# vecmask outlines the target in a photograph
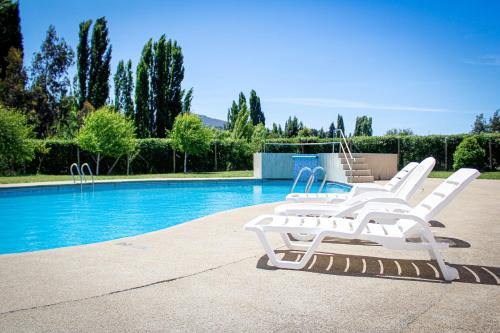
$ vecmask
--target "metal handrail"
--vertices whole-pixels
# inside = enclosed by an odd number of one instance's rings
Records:
[[[314,174],[315,173],[312,173],[307,182],[306,185],[304,192],[305,193],[309,193],[314,182],[315,177]]]
[[[74,184],[76,184],[74,172],[73,174],[73,169],[75,166],[80,179],[80,183],[82,183],[82,176],[79,168],[77,163],[72,163],[70,167],[70,171]]]
[[[310,172],[312,175],[312,169],[308,167],[303,167],[299,172],[295,180],[290,193],[293,193],[296,186],[303,172],[306,171]]]
[[[355,161],[355,159],[353,156],[347,143],[346,137],[341,129],[338,129],[335,131],[340,132],[342,138],[345,145],[346,149],[344,149],[344,146],[341,140],[340,147],[341,149],[347,162],[349,169],[351,172],[352,175],[352,167],[349,161],[349,158]],[[347,148],[348,155],[350,156],[347,156],[346,151]]]
[[[82,172],[84,182],[87,183],[86,176],[84,171],[84,167],[86,166],[88,171],[91,176],[92,182],[93,187],[94,185],[94,176],[90,167],[88,163],[84,163],[81,167],[81,174]]]
[[[322,171],[324,177],[320,187],[318,191],[318,193],[321,193],[323,189],[326,182],[327,178],[326,172],[324,168],[320,166],[318,166],[313,169],[313,175],[315,175],[317,171]]]

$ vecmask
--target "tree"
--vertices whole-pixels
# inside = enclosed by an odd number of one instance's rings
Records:
[[[120,60],[117,66],[117,68],[114,77],[114,86],[115,100],[114,107],[115,105],[115,110],[119,112],[123,112],[123,105],[124,103],[122,93],[124,87],[126,74],[125,73],[125,66],[123,60]]]
[[[331,123],[328,130],[328,134],[327,134],[329,138],[332,138],[336,137],[336,130],[334,122],[331,122]]]
[[[191,109],[191,104],[193,96],[193,88],[190,88],[184,95],[184,97],[182,107],[182,112],[185,113],[189,113]]]
[[[499,116],[500,109],[499,109],[495,111],[493,115],[490,119],[489,128],[490,132],[495,133],[496,133],[500,132],[500,114]]]
[[[238,140],[242,139],[248,141],[250,140],[253,132],[253,126],[249,116],[249,112],[246,108],[246,104],[242,104],[244,105],[240,111],[239,110],[238,116],[235,122],[234,127],[231,133],[232,138]]]
[[[132,95],[134,88],[133,76],[132,71],[132,64],[131,60],[128,60],[126,68],[125,77],[125,83],[123,87],[123,90],[121,94],[123,97],[123,107],[125,114],[129,119],[133,119],[134,113],[134,104]]]
[[[11,48],[17,49],[20,53],[21,61],[23,57],[23,39],[20,26],[19,5],[18,1],[1,0],[0,5],[0,80],[5,79],[6,71],[9,62],[7,58]]]
[[[300,130],[299,129],[298,136],[301,137],[311,137],[312,135],[312,130],[306,127],[305,127]]]
[[[43,135],[51,134],[54,126],[60,115],[67,112],[63,107],[70,107],[66,100],[70,82],[67,73],[68,69],[73,65],[73,59],[74,55],[73,51],[63,38],[59,40],[55,28],[51,25],[48,30],[44,41],[39,52],[35,53],[33,59],[31,68],[33,103],[40,125],[37,132]]]
[[[455,151],[453,155],[453,168],[456,170],[466,167],[478,168],[481,169],[484,165],[485,150],[480,146],[476,138],[472,136],[464,138]]]
[[[101,159],[106,156],[116,158],[115,164],[111,168],[111,170],[121,156],[132,154],[136,149],[137,145],[134,132],[134,126],[131,120],[129,120],[123,115],[116,112],[110,107],[102,107],[87,117],[82,128],[81,128],[77,138],[78,145],[84,150],[88,151],[96,155],[96,175],[99,175],[99,164]]]
[[[151,123],[153,111],[151,107],[150,90],[150,72],[152,57],[152,40],[150,39],[145,45],[142,52],[141,58],[137,67],[136,75],[135,102],[136,110],[134,119],[138,137],[141,138],[146,138],[151,136],[152,123]]]
[[[488,130],[488,124],[487,124],[483,113],[477,115],[472,129],[472,133],[477,134],[478,134],[489,131]]]
[[[167,130],[171,129],[174,121],[178,115],[182,112],[182,89],[181,85],[184,78],[183,56],[181,47],[174,41],[171,47],[171,57],[169,81],[168,92],[167,96],[168,100],[168,104],[169,116],[167,124]],[[167,42],[167,49],[169,44],[171,44]]]
[[[265,124],[259,123],[254,127],[251,139],[251,143],[252,151],[254,152],[260,152],[267,137],[268,133],[268,132],[264,125]]]
[[[265,117],[261,109],[261,106],[260,99],[257,95],[255,91],[256,90],[252,90],[251,89],[249,102],[250,106],[250,115],[253,125],[257,125],[257,124],[261,123],[265,126]]]
[[[345,131],[344,123],[342,115],[338,114],[337,123],[337,137],[341,137],[341,135],[340,131],[345,134],[346,136]]]
[[[207,151],[210,147],[212,137],[212,133],[208,128],[204,126],[200,118],[194,114],[190,113],[182,113],[176,117],[172,128],[171,135],[173,145],[176,150],[184,153],[184,173],[187,173],[187,159],[188,155],[198,155]]]
[[[152,83],[152,92],[151,90],[153,106],[156,116],[155,124],[156,130],[156,137],[165,137],[169,116],[168,101],[170,70],[170,61],[169,61],[171,49],[170,44],[167,46],[166,36],[162,35],[159,40],[160,41],[154,43],[153,48],[154,55],[152,60],[153,64],[151,81]]]
[[[228,110],[227,118],[226,127],[227,130],[232,131],[237,118],[238,118],[239,108],[235,101],[233,100],[231,107]]]
[[[272,127],[271,133],[272,137],[276,138],[280,137],[278,126],[275,122],[274,124],[273,122]]]
[[[109,94],[109,77],[111,72],[110,68],[111,54],[111,45],[109,45],[107,22],[104,16],[97,19],[93,27],[91,42],[88,87],[88,100],[95,108],[99,108],[105,104]]]
[[[318,132],[318,137],[321,138],[326,138],[327,136],[327,132],[326,134],[324,130],[322,126]],[[334,136],[329,136],[327,137],[331,138]]]
[[[1,105],[0,106],[0,173],[5,173],[14,169],[25,161],[30,161],[34,158],[35,146],[33,142],[29,140],[32,136],[32,129],[28,126],[26,117],[20,112],[13,109],[9,109]]]
[[[0,102],[6,106],[23,110],[27,108],[28,99],[28,95],[25,89],[27,81],[27,76],[23,66],[23,61],[22,52],[18,49],[12,47],[9,51],[6,59],[7,63],[3,79],[0,79]]]
[[[390,135],[407,136],[414,135],[413,131],[409,128],[405,129],[400,129],[395,128],[387,130],[385,135]]]
[[[79,28],[79,41],[77,47],[77,90],[78,102],[79,108],[82,108],[84,103],[88,97],[88,87],[90,54],[90,50],[88,41],[88,37],[91,24],[92,24],[92,20],[88,20],[80,23]]]
[[[356,118],[355,130],[354,131],[354,136],[371,136],[373,131],[372,130],[372,117],[362,116]]]
[[[295,115],[292,119],[291,115],[285,123],[284,134],[287,137],[296,137],[301,127],[298,120],[296,116]]]
[[[128,61],[126,67],[122,59],[118,64],[114,77],[115,101],[115,110],[124,114],[130,119],[132,119],[134,115],[133,106],[132,94],[133,86],[132,71],[131,69],[132,65],[130,60]]]
[[[243,92],[240,92],[238,100],[238,108],[239,112],[243,111],[244,110],[248,110],[246,102],[246,98]]]

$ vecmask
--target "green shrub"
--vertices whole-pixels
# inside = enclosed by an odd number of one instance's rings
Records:
[[[453,168],[457,170],[464,167],[471,167],[481,169],[484,165],[485,150],[480,146],[476,138],[472,136],[467,137],[461,142],[458,146],[453,155],[453,161],[454,159]]]
[[[99,175],[99,166],[101,158],[106,156],[116,158],[126,155],[133,154],[136,148],[135,129],[132,121],[127,119],[121,114],[108,107],[103,107],[89,115],[85,120],[84,124],[77,137],[78,144],[82,149],[97,155],[96,158],[96,174]],[[112,164],[111,168],[115,167]]]
[[[26,161],[30,161],[34,158],[36,145],[29,139],[32,135],[32,130],[27,124],[27,120],[25,116],[19,112],[13,109],[9,109],[1,105],[0,106],[0,173],[4,174],[11,173],[15,173],[16,169],[19,170],[20,166]]]
[[[205,126],[203,124],[201,120],[197,115],[189,113],[182,113],[176,117],[171,133],[172,146],[179,151],[184,153],[184,173],[187,173],[187,159],[188,155],[200,156],[209,150],[212,138],[212,132]]]

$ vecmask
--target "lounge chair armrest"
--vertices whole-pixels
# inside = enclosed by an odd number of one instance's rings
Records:
[[[402,212],[407,212],[411,211],[412,207],[410,205],[402,203],[390,203],[386,202],[382,203],[376,202],[369,202],[362,208],[364,209],[378,211]]]
[[[369,210],[365,208],[359,211],[357,220],[361,222],[358,228],[361,232],[370,220],[383,219],[395,219],[393,220],[405,219],[414,221],[421,225],[424,230],[430,231],[428,223],[423,219],[416,215],[408,213],[402,212],[394,212],[379,210]]]

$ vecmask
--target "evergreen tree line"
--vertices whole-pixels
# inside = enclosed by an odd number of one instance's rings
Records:
[[[342,115],[338,114],[337,118],[337,122],[331,122],[326,131],[322,126],[320,129],[309,128],[305,127],[302,121],[299,121],[297,117],[289,117],[285,123],[284,128],[279,124],[273,123],[270,131],[269,132],[270,136],[276,138],[282,137],[286,138],[297,137],[309,137],[330,138],[341,137],[340,131],[347,136],[351,136],[351,133],[347,134],[345,130],[345,127]],[[354,136],[372,136],[373,133],[372,128],[372,117],[362,116],[357,118],[355,127]]]
[[[24,68],[23,59],[23,48],[18,1],[0,0],[0,90],[0,103],[8,107],[18,109],[26,115],[37,136],[41,138],[56,136],[69,138],[74,137],[83,123],[83,119],[91,112],[106,105],[113,105],[115,110],[134,120],[138,137],[165,137],[168,130],[172,128],[175,117],[182,112],[189,112],[193,95],[193,90],[184,91],[181,86],[184,76],[183,56],[181,47],[174,41],[163,36],[156,42],[149,40],[144,47],[136,71],[135,86],[131,60],[119,61],[113,78],[114,84],[114,102],[110,100],[110,86],[112,47],[109,37],[108,25],[105,17],[84,21],[79,24],[79,35],[76,54],[63,38],[58,37],[55,27],[50,25],[39,51],[34,54],[30,66]],[[76,62],[77,72],[71,84],[68,71]]]
[[[500,133],[500,108],[494,112],[494,113],[487,122],[483,113],[477,115],[471,131],[473,134],[488,133]]]

